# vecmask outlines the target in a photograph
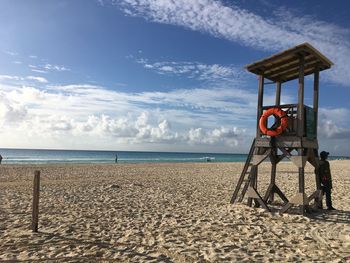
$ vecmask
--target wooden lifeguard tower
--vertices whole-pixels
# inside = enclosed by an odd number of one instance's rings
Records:
[[[274,194],[278,195],[284,202],[279,212],[285,212],[293,206],[299,206],[301,215],[305,213],[311,201],[315,200],[315,207],[322,207],[322,195],[320,182],[318,176],[315,176],[316,188],[310,196],[305,195],[304,168],[308,160],[314,167],[318,167],[318,149],[317,130],[319,86],[319,72],[330,68],[334,64],[307,42],[287,50],[246,66],[247,70],[259,76],[257,115],[257,125],[256,138],[254,139],[242,172],[231,199],[231,203],[244,201],[246,196],[248,200],[248,205],[252,207],[253,199],[256,206],[260,206],[270,211],[269,204],[274,201]],[[298,192],[289,200],[276,184],[276,166],[284,158],[290,159],[296,166],[298,170]],[[282,83],[298,79],[298,104],[281,105],[281,93]],[[258,166],[268,158],[271,162],[271,168],[270,183],[264,195],[258,192]],[[313,108],[304,105],[304,77],[313,73]],[[276,90],[275,105],[269,106],[263,106],[264,90],[264,85],[276,83]],[[269,129],[266,113],[275,111],[280,112],[279,116],[271,114],[274,123]],[[271,83],[265,83],[265,79],[270,79]],[[272,133],[272,136],[266,135]]]

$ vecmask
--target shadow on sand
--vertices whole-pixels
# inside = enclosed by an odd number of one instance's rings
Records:
[[[338,210],[332,210],[320,209],[312,211],[312,213],[306,215],[311,219],[316,220],[320,220],[326,222],[339,223],[346,224],[350,224],[350,211]]]

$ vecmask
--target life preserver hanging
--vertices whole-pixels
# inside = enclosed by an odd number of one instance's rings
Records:
[[[259,127],[262,133],[272,137],[276,136],[280,134],[287,128],[288,124],[288,117],[286,113],[282,110],[278,108],[270,108],[264,112],[259,121]],[[269,116],[270,116],[273,115],[278,118],[279,118],[280,122],[280,124],[277,128],[273,129],[267,127],[267,120]]]

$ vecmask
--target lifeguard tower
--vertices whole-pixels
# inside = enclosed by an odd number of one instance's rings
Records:
[[[248,205],[252,206],[254,200],[255,206],[260,206],[270,211],[269,204],[274,201],[274,195],[277,194],[283,202],[280,212],[286,212],[293,206],[299,206],[301,215],[305,213],[312,199],[316,207],[322,207],[322,195],[320,182],[318,176],[315,176],[316,188],[310,196],[306,196],[305,191],[304,168],[308,160],[316,168],[318,164],[318,148],[317,131],[319,87],[319,72],[330,68],[334,64],[307,42],[287,50],[246,66],[247,70],[259,76],[256,138],[254,139],[242,172],[231,199],[231,203],[243,202],[247,196]],[[298,170],[298,191],[289,200],[276,184],[276,165],[286,157],[293,162]],[[282,83],[298,79],[298,104],[281,105],[281,95]],[[270,183],[265,193],[258,193],[258,167],[266,158],[271,161]],[[304,77],[313,73],[313,107],[305,106],[304,101]],[[275,105],[263,106],[264,88],[267,84],[276,84],[276,90]],[[273,119],[273,125],[268,125]],[[266,83],[266,79],[271,82]]]

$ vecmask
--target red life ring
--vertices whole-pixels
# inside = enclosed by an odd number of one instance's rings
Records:
[[[263,134],[274,137],[280,134],[285,130],[288,125],[288,121],[287,114],[282,110],[278,108],[270,108],[264,112],[259,121],[259,127]],[[275,129],[271,129],[267,128],[267,120],[269,116],[271,116],[272,115],[277,116],[280,120],[280,125]]]

